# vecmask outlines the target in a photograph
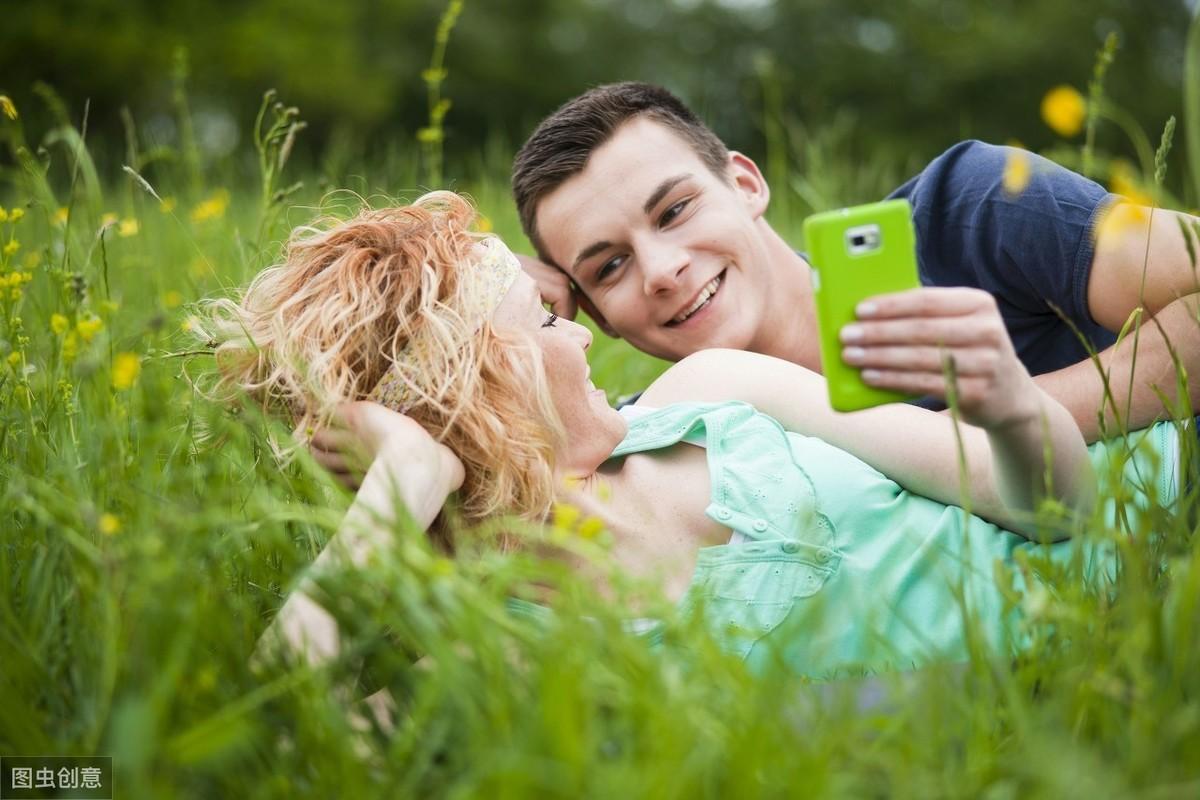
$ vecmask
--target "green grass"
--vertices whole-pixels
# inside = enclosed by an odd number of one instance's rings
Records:
[[[319,672],[282,662],[251,670],[249,656],[291,584],[336,529],[350,498],[305,458],[281,467],[267,443],[279,427],[248,412],[233,415],[199,397],[189,380],[212,366],[186,332],[189,302],[241,285],[276,254],[272,244],[324,202],[320,174],[244,176],[228,186],[193,184],[188,157],[158,164],[146,175],[170,212],[128,173],[104,179],[64,118],[51,167],[44,175],[17,122],[0,120],[17,165],[4,173],[5,208],[22,208],[24,219],[0,224],[0,244],[19,241],[0,273],[29,272],[18,298],[6,287],[0,313],[0,754],[112,754],[119,797],[649,796],[678,798],[744,796],[1179,797],[1200,794],[1200,581],[1196,496],[1115,527],[1093,520],[1089,534],[1119,546],[1124,567],[1113,587],[1093,585],[1068,568],[1050,575],[1047,594],[1012,599],[1024,609],[1028,649],[1015,661],[990,655],[913,674],[880,676],[867,699],[860,680],[815,685],[779,669],[753,676],[714,646],[701,628],[651,597],[649,609],[670,621],[660,648],[622,631],[623,602],[600,599],[554,565],[481,547],[452,563],[434,556],[418,531],[397,530],[397,546],[360,574],[331,576],[323,585],[327,603],[349,634],[347,658]],[[890,189],[895,167],[860,164],[836,148],[837,130],[805,136],[804,172],[792,174],[791,218],[773,220],[788,236],[812,205]],[[507,241],[523,244],[507,190],[503,153],[458,182]],[[643,387],[663,366],[597,334],[592,376],[614,396]],[[347,716],[346,686],[359,696],[386,685],[402,704],[396,731],[353,732]],[[535,578],[562,587],[556,621],[544,627],[507,613],[503,601]],[[360,194],[419,195],[417,171],[401,162],[377,165]],[[603,561],[603,547],[578,543]]]

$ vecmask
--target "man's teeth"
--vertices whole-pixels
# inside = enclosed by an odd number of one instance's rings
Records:
[[[705,286],[692,305],[673,319],[672,321],[678,323],[684,322],[688,318],[706,303],[716,291],[721,281],[720,277],[716,277]]]

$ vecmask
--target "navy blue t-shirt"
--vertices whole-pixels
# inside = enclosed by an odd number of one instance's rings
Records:
[[[1063,321],[1055,307],[1075,325],[1096,352],[1114,344],[1116,335],[1094,321],[1087,305],[1087,289],[1094,252],[1095,228],[1105,210],[1119,198],[1094,182],[1034,154],[975,141],[959,142],[931,162],[923,171],[890,194],[889,198],[906,198],[913,207],[920,280],[927,286],[976,286],[994,295],[1019,358],[1033,375],[1050,372],[1084,360],[1088,354],[1075,331]],[[1029,182],[1019,194],[1009,194],[1002,185],[1005,166],[1013,156],[1028,159]]]

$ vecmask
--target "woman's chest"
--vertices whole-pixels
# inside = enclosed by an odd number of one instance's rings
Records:
[[[668,599],[681,598],[691,581],[700,549],[727,543],[731,535],[730,528],[713,520],[705,513],[711,501],[712,483],[706,450],[692,445],[681,444],[667,449],[628,455],[621,466],[619,478],[611,484],[611,496],[597,499],[608,508],[602,516],[614,538],[614,557],[626,568],[636,573],[661,580]]]

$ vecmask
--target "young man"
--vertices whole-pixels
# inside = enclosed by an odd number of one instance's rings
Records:
[[[522,260],[556,313],[573,318],[577,302],[605,331],[648,353],[674,361],[709,347],[741,348],[775,356],[821,370],[809,264],[766,223],[769,187],[752,159],[730,150],[672,94],[651,84],[624,83],[598,87],[568,102],[537,127],[516,158],[512,183],[520,217],[540,260]],[[1179,223],[1198,223],[1185,214],[1133,205],[1082,177],[1029,153],[971,141],[955,145],[889,197],[906,197],[913,206],[921,280],[928,287],[976,287],[994,297],[1018,356],[1044,389],[1069,408],[1089,442],[1099,437],[1101,412],[1111,433],[1114,402],[1127,428],[1142,428],[1166,414],[1159,392],[1174,402],[1177,382],[1171,349],[1185,366],[1193,408],[1200,404],[1200,286]],[[861,322],[842,331],[846,360],[895,385],[897,374],[939,363],[937,340],[953,327],[956,301],[951,294],[926,292],[919,311],[896,312],[885,299],[860,312]],[[927,340],[920,364],[896,363],[887,344]],[[1003,175],[1012,158],[1029,175],[1019,192],[1005,189]],[[1116,346],[1117,334],[1138,308],[1143,309],[1135,356],[1132,334]],[[1097,351],[1108,380],[1090,359],[1079,334]]]

